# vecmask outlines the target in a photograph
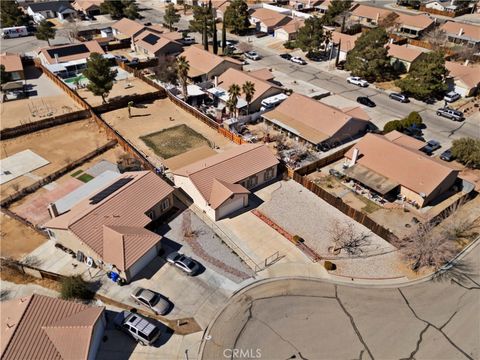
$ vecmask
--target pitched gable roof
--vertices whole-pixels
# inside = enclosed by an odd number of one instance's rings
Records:
[[[247,81],[254,83],[255,89],[255,93],[252,99],[252,102],[256,101],[259,98],[269,90],[275,88],[282,90],[281,88],[273,84],[266,81],[260,79],[246,72],[231,68],[229,69],[219,76],[219,81],[218,86],[227,91],[232,84],[236,84],[240,86]]]
[[[470,88],[478,87],[480,83],[480,66],[467,66],[446,60],[445,65],[450,72],[449,76],[454,78],[454,80],[460,81]]]
[[[273,27],[283,25],[292,20],[288,16],[272,10],[264,8],[258,8],[252,12],[251,16],[257,19],[264,24],[269,27]]]
[[[26,298],[0,302],[2,335],[7,334],[6,342],[2,339],[1,359],[87,359],[93,334],[94,326],[104,311],[104,307],[92,307],[79,303],[35,294]]]
[[[278,164],[278,160],[266,145],[258,144],[245,144],[189,165],[183,168],[173,171],[173,174],[188,177],[203,197],[209,203],[211,207],[220,205],[233,193],[237,193],[246,191],[235,184],[249,177]]]
[[[57,61],[55,57],[56,53],[59,62],[66,62],[75,60],[86,59],[93,53],[105,54],[105,53],[97,41],[93,40],[77,44],[72,44],[57,46],[53,46],[41,49],[40,52],[45,58],[49,64],[55,64]]]
[[[55,229],[68,229],[103,259],[104,253],[104,226],[120,226],[138,228],[143,228],[152,221],[146,213],[173,192],[173,188],[155,174],[149,171],[141,171],[139,172],[127,172],[92,197],[84,200],[77,204],[69,211],[47,222],[44,227]],[[137,231],[136,235],[144,235],[144,243],[140,241],[128,242],[136,245],[140,251],[145,243],[151,244],[151,238],[142,231]],[[99,201],[93,201],[98,194],[103,194],[104,198]],[[126,184],[113,191],[121,180]],[[124,252],[124,248],[115,248],[115,251]],[[114,250],[109,249],[109,257]]]
[[[415,28],[421,30],[425,29],[432,25],[435,22],[432,18],[425,14],[418,14],[414,15],[402,13],[398,13],[399,16],[395,19],[395,23],[400,24],[406,26],[410,28]]]
[[[380,8],[369,6],[363,5],[359,5],[352,11],[352,15],[354,15],[360,17],[367,18],[373,20],[377,20],[377,18],[380,22],[381,20],[386,18],[393,13],[392,11]]]
[[[449,176],[453,173],[459,172],[442,163],[436,161],[423,153],[419,151],[390,140],[385,136],[368,133],[358,143],[345,154],[347,158],[351,159],[355,148],[359,150],[359,156],[356,163],[400,184],[413,191],[419,194],[422,193],[427,197]]]
[[[176,42],[169,39],[162,34],[160,34],[147,30],[142,32],[134,38],[134,42],[138,45],[147,50],[153,53],[155,53],[160,50],[164,47],[168,45]]]
[[[303,138],[313,143],[317,144],[333,136],[345,126],[348,122],[354,118],[366,121],[367,115],[358,107],[343,110],[335,108],[300,94],[293,93],[276,108],[263,114],[265,118],[285,128]],[[355,113],[357,108],[361,112]]]
[[[0,55],[0,65],[4,65],[6,73],[7,72],[11,72],[22,71],[23,67],[21,59],[19,55],[18,54],[10,53],[7,52]]]
[[[113,23],[112,28],[116,30],[122,34],[128,37],[132,37],[133,36],[139,32],[144,29],[144,25],[133,20],[131,20],[127,18],[122,18],[122,19],[118,21],[114,24]]]
[[[50,10],[56,12],[62,12],[66,10],[74,10],[70,5],[70,1],[49,1],[47,2],[38,2],[32,3],[28,5],[33,12],[45,11]]]
[[[480,26],[476,25],[457,22],[452,21],[448,21],[443,25],[441,26],[441,30],[445,31],[448,34],[456,37],[460,37],[477,41],[480,41]]]
[[[211,53],[197,46],[194,45],[189,47],[182,52],[181,56],[184,56],[189,63],[190,67],[188,74],[189,77],[196,77],[205,74],[209,73],[222,63],[226,62],[237,65],[241,65],[241,62],[232,58],[226,57],[221,57],[217,55]]]
[[[418,58],[425,52],[417,48],[405,45],[388,44],[388,55],[397,59],[406,61],[411,63]]]
[[[352,50],[355,46],[355,44],[357,40],[360,36],[361,34],[350,35],[341,33],[337,31],[333,31],[332,34],[332,41],[335,45],[336,44],[340,43],[340,50],[344,52],[348,52]]]

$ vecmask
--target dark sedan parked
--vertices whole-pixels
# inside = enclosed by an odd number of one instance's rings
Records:
[[[293,57],[288,53],[282,53],[284,54],[280,54],[280,57],[286,60],[289,60]]]
[[[374,102],[367,97],[357,97],[356,101],[361,104],[370,107],[374,107],[377,105]]]

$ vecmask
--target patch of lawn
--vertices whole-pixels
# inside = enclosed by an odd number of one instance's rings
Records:
[[[78,170],[71,174],[72,177],[75,177],[79,175],[84,171],[80,169],[81,170]]]
[[[84,174],[76,178],[79,180],[85,183],[88,182],[94,178],[94,177],[86,173],[84,173]]]
[[[366,206],[361,209],[364,212],[370,214],[382,208],[381,206],[370,200],[360,195],[356,197],[363,202]]]
[[[140,137],[140,139],[158,155],[164,159],[167,159],[183,153],[192,149],[205,145],[209,146],[209,141],[203,136],[184,124],[179,125]]]

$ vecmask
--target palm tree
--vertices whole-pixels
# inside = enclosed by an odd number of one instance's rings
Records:
[[[242,89],[244,96],[245,94],[245,99],[247,103],[247,114],[249,114],[250,106],[250,104],[255,93],[255,87],[254,83],[250,82],[251,81],[247,81],[243,84]]]
[[[178,77],[182,86],[182,90],[184,98],[184,101],[187,101],[187,85],[188,73],[190,68],[189,63],[184,56],[179,56],[177,59],[177,69]]]
[[[230,113],[234,113],[234,117],[236,114],[236,108],[238,101],[238,96],[240,96],[241,91],[240,86],[236,84],[232,84],[229,88],[228,93],[229,91],[229,98],[227,103]]]

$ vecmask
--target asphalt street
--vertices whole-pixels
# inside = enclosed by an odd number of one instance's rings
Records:
[[[228,304],[205,333],[202,359],[244,358],[274,359],[442,359],[479,359],[480,352],[480,246],[476,248],[452,269],[439,278],[410,286],[385,288],[345,286],[307,279],[280,279],[261,282],[242,291],[230,299]]]

